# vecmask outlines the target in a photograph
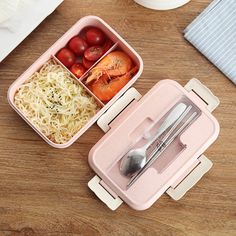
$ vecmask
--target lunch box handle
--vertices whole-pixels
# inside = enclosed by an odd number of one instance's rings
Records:
[[[105,132],[107,132],[110,128],[109,124],[130,104],[135,100],[139,100],[142,96],[135,88],[132,87],[126,91],[124,95],[119,98],[97,121],[97,125]]]
[[[205,155],[202,155],[198,158],[199,162],[195,168],[175,187],[170,187],[166,192],[172,199],[177,200],[181,199],[186,193],[189,190],[202,178],[204,174],[208,172],[211,168],[213,164]]]
[[[185,85],[185,89],[190,92],[192,91],[200,97],[207,105],[207,109],[211,112],[218,106],[220,102],[218,98],[204,85],[198,80],[194,78],[193,78]]]

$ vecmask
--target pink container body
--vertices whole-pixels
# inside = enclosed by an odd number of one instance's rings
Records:
[[[136,210],[143,210],[148,208],[195,163],[197,159],[215,140],[219,133],[219,124],[212,114],[206,108],[206,104],[195,94],[186,90],[176,82],[168,80],[163,80],[155,85],[147,94],[138,101],[133,102],[128,109],[122,112],[111,124],[111,128],[95,146],[91,150],[89,154],[89,163],[92,168],[112,192],[116,193],[123,201]],[[186,129],[141,177],[128,189],[126,188],[129,179],[121,174],[119,168],[122,157],[132,148],[142,146],[145,142],[145,134],[149,134],[153,135],[160,125],[168,111],[179,102],[183,102],[187,105],[192,105],[194,110],[198,113],[198,117],[191,126]]]
[[[117,32],[111,28],[108,24],[98,17],[94,16],[87,16],[79,20],[74,26],[73,26],[55,43],[38,59],[19,77],[15,81],[10,87],[8,91],[8,99],[9,103],[12,107],[33,129],[49,144],[54,147],[59,148],[65,148],[69,146],[75,142],[91,125],[95,123],[100,116],[131,86],[140,76],[143,70],[143,62],[141,58],[138,54]],[[113,50],[117,47],[122,50],[131,57],[133,61],[139,68],[138,72],[134,76],[108,103],[104,104],[99,101],[98,102],[101,106],[101,108],[95,116],[91,118],[87,124],[83,127],[67,142],[62,144],[58,144],[51,141],[26,118],[19,109],[15,106],[14,101],[14,97],[20,85],[27,81],[32,74],[41,68],[43,64],[51,58],[53,58],[60,64],[55,55],[60,49],[64,47],[73,36],[78,35],[79,32],[89,26],[94,26],[100,28],[114,43],[113,47],[109,51],[109,52]],[[75,78],[76,81],[77,79],[87,92],[97,99],[86,86],[84,86],[80,79]]]

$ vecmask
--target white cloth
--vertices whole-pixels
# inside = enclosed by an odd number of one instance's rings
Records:
[[[215,0],[189,25],[188,25],[184,32],[184,37],[215,65],[220,70],[230,79],[236,84],[236,0]]]
[[[9,18],[13,16],[13,15],[16,11],[19,1],[20,0],[1,0],[0,3],[0,24],[5,21],[9,19]]]
[[[0,28],[6,28],[12,31],[16,30],[18,25],[19,25],[20,21],[17,20],[15,16],[17,11],[18,10],[20,5],[22,5],[22,1],[23,0],[1,0],[0,3]],[[18,4],[20,3],[21,1],[21,4]]]
[[[0,21],[0,62],[28,35],[50,14],[56,9],[56,7],[64,0],[4,0],[0,0],[0,16],[1,14]],[[2,13],[6,10],[6,14]]]

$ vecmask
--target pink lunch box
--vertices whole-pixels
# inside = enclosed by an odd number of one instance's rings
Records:
[[[104,21],[97,17],[93,16],[87,16],[80,20],[68,31],[50,48],[23,74],[13,83],[9,89],[8,95],[9,103],[16,111],[45,141],[54,147],[61,148],[68,147],[82,135],[91,125],[97,121],[98,126],[106,133],[91,150],[89,154],[89,163],[91,167],[97,175],[89,181],[88,186],[110,209],[114,210],[120,206],[123,201],[136,210],[143,210],[148,208],[165,192],[175,200],[178,200],[212,167],[212,162],[202,154],[215,140],[219,133],[219,124],[211,113],[219,104],[218,98],[213,95],[210,90],[195,79],[190,80],[184,88],[173,80],[164,80],[156,84],[145,96],[141,97],[140,93],[131,86],[141,75],[143,68],[143,62],[139,55],[109,26]],[[71,140],[64,144],[56,144],[51,141],[35,127],[30,122],[18,109],[14,104],[14,96],[19,86],[23,83],[48,60],[55,57],[56,52],[67,44],[68,41],[82,29],[91,25],[101,28],[112,40],[115,43],[108,53],[118,47],[128,54],[139,68],[137,73],[107,104],[103,104],[99,99],[94,96],[81,81],[81,79],[77,79],[82,86],[93,96],[101,106],[100,110]],[[168,148],[142,176],[129,188],[127,186],[129,179],[121,174],[119,169],[122,158],[130,149],[141,146],[147,141],[148,137],[152,136],[161,124],[171,108],[180,102],[187,104],[192,106],[197,113],[197,119],[182,133],[180,134]]]
[[[94,16],[86,16],[81,19],[73,26],[56,42],[38,59],[19,77],[15,81],[10,87],[8,91],[8,99],[9,103],[12,107],[33,129],[49,144],[54,147],[59,148],[65,148],[73,144],[90,126],[94,124],[101,115],[123,94],[140,76],[143,70],[143,62],[141,58],[133,48],[115,31],[111,28],[108,24],[98,17]],[[82,83],[83,75],[79,80],[72,74],[71,74],[88,93],[95,98],[100,105],[101,109],[97,112],[95,116],[90,119],[88,123],[77,132],[67,143],[59,144],[53,142],[49,139],[29,121],[15,105],[14,102],[14,98],[15,94],[19,87],[21,85],[35,72],[39,70],[42,66],[45,63],[51,58],[53,58],[61,65],[67,70],[67,69],[55,56],[57,52],[67,44],[70,39],[76,35],[85,28],[90,26],[94,26],[101,29],[114,43],[113,45],[104,56],[94,64],[92,68],[106,55],[112,51],[116,50],[118,48],[128,54],[135,64],[138,66],[139,70],[129,82],[111,99],[108,103],[104,104]],[[85,76],[86,75],[89,71],[85,72]]]

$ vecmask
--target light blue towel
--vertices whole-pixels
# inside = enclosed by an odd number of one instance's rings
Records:
[[[236,0],[215,0],[184,30],[184,37],[204,55],[217,67],[230,79],[236,84]]]

